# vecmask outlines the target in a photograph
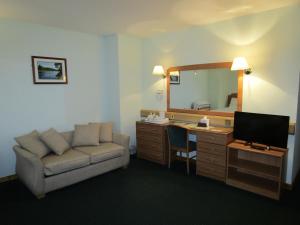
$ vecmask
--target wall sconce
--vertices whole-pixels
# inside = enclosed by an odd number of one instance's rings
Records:
[[[153,70],[153,75],[158,76],[162,76],[162,78],[166,78],[166,76],[163,66],[159,65],[156,65]]]
[[[248,75],[252,73],[252,69],[249,66],[247,60],[243,57],[238,57],[234,58],[231,69],[233,71],[240,70],[244,70],[244,72],[247,76]]]

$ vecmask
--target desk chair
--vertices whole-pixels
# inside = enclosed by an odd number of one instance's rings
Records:
[[[196,144],[189,141],[188,136],[188,132],[185,128],[173,125],[169,125],[167,128],[168,143],[169,149],[169,159],[168,168],[170,168],[171,162],[172,152],[177,152],[174,154],[180,153],[180,157],[182,158],[182,153],[186,153],[186,158],[187,174],[189,174],[189,168],[190,160],[196,157],[197,156],[195,156],[191,158],[189,157],[189,153],[193,151],[196,151]]]

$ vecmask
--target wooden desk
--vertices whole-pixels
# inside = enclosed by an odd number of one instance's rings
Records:
[[[170,125],[174,125],[186,128],[190,134],[194,134],[197,135],[197,152],[196,171],[197,175],[205,176],[225,182],[226,176],[226,145],[232,141],[232,128],[210,127],[209,129],[205,128],[200,128],[195,124],[180,122],[171,122],[167,124],[157,124],[141,122],[137,122],[136,125],[137,147],[137,154],[138,158],[149,160],[164,165],[166,165],[168,161],[168,152],[166,128]]]
[[[168,151],[166,130],[169,125],[174,125],[186,128],[190,134],[197,134],[197,151],[196,174],[225,182],[229,185],[259,194],[271,198],[279,200],[281,189],[283,160],[287,150],[278,148],[265,151],[254,149],[249,146],[245,146],[243,142],[233,141],[232,135],[234,131],[230,128],[219,128],[210,127],[209,129],[199,128],[194,124],[179,122],[171,122],[167,124],[157,124],[141,122],[136,122],[137,144],[137,157],[164,165],[168,164]]]

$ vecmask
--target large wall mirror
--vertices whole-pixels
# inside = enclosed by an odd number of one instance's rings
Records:
[[[177,112],[201,114],[205,115],[228,116],[233,116],[234,111],[242,111],[243,71],[231,71],[232,62],[224,62],[220,63],[200,64],[196,65],[182,66],[169,68],[167,72],[167,107],[169,112]]]

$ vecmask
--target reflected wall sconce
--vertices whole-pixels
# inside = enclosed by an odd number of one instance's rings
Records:
[[[238,57],[234,58],[231,69],[233,71],[240,70],[244,70],[244,72],[247,76],[248,75],[252,73],[252,69],[250,68],[248,63],[246,59],[247,58],[241,57]]]
[[[163,79],[167,77],[166,76],[163,66],[159,65],[156,65],[153,70],[153,75],[158,76],[162,76]]]

